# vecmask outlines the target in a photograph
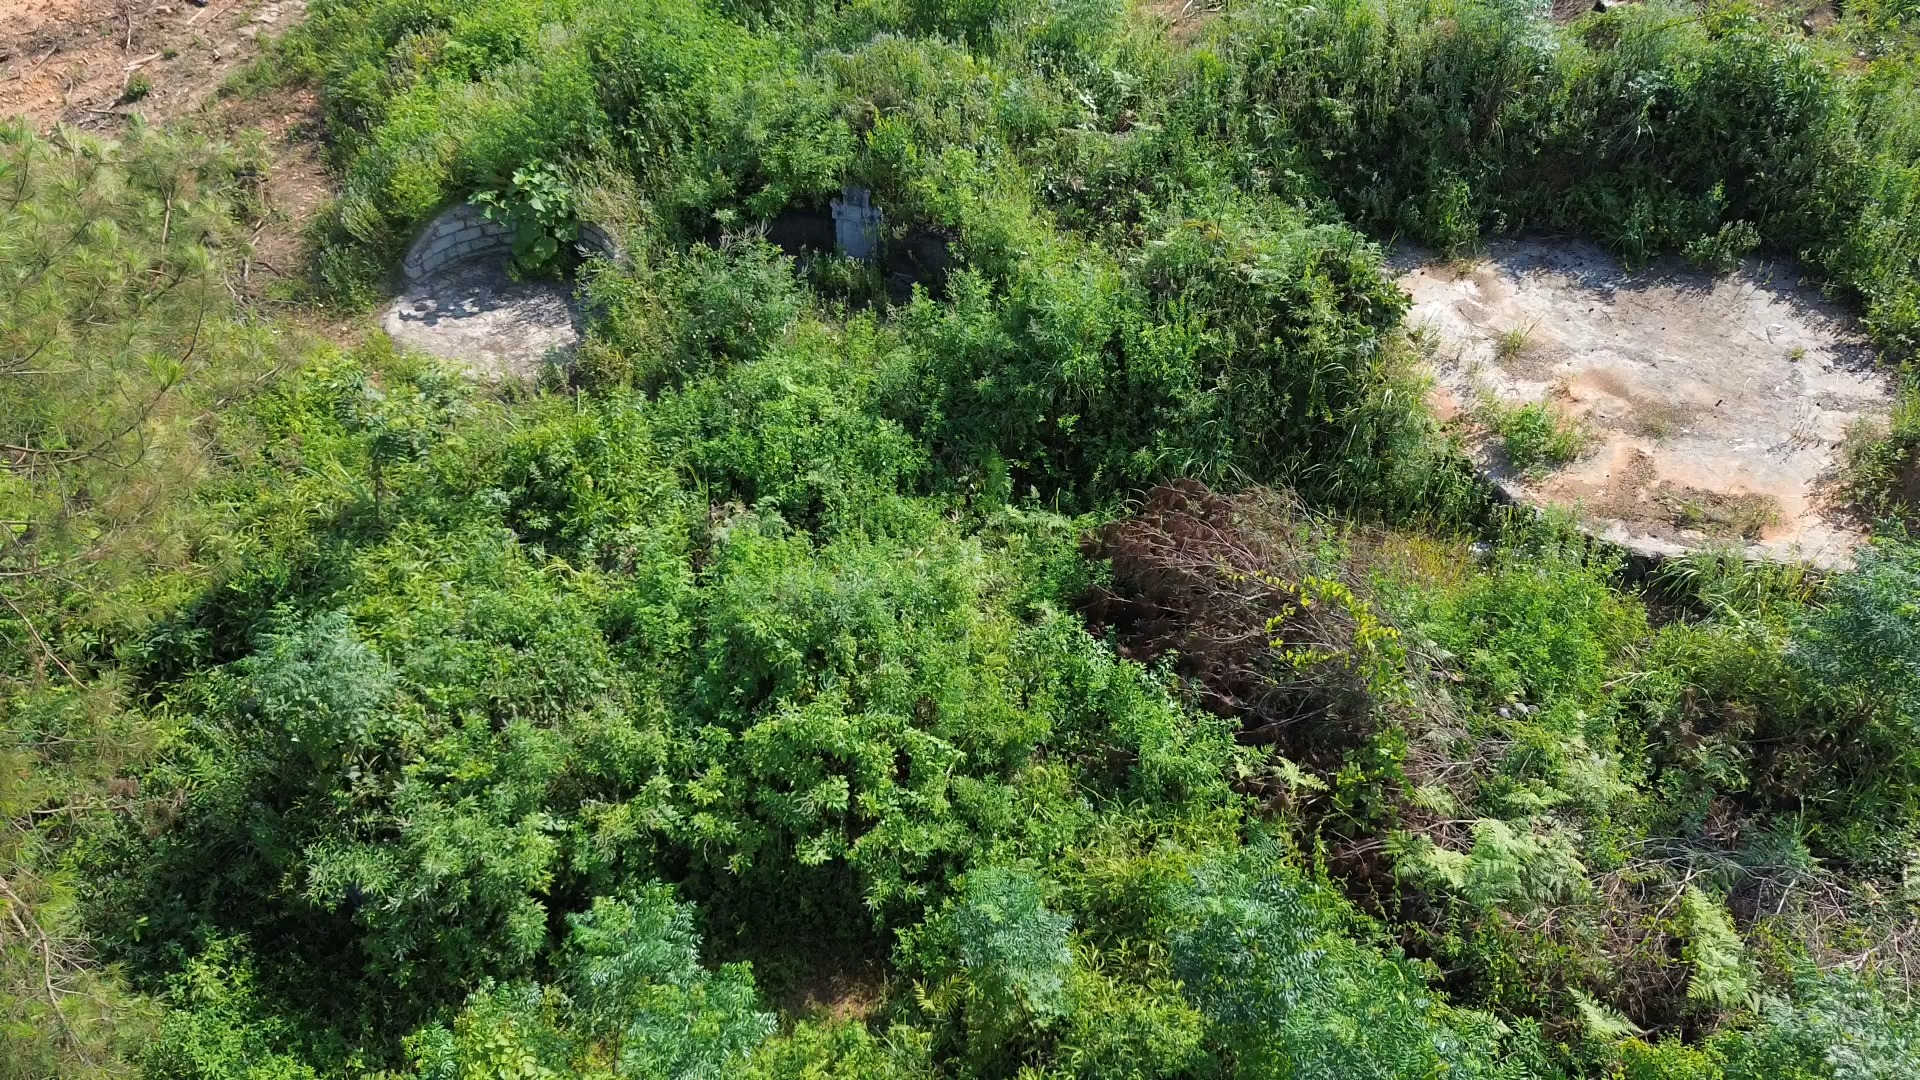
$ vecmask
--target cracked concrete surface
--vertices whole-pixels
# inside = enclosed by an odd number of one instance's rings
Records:
[[[1462,421],[1484,472],[1518,501],[1568,507],[1595,533],[1632,550],[1657,557],[1731,543],[1754,556],[1844,568],[1866,535],[1840,512],[1831,491],[1841,443],[1852,424],[1887,413],[1893,391],[1852,320],[1782,263],[1750,262],[1737,272],[1717,278],[1671,262],[1630,274],[1606,251],[1584,242],[1536,238],[1492,243],[1484,258],[1461,264],[1406,250],[1394,258],[1401,285],[1414,298],[1407,324],[1431,346],[1436,412]],[[1519,475],[1507,466],[1499,439],[1473,418],[1488,403],[1544,403],[1586,428],[1591,438],[1582,456],[1550,474]]]

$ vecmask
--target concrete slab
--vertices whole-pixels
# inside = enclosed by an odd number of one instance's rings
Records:
[[[1738,545],[1753,556],[1844,568],[1865,538],[1861,526],[1839,513],[1832,491],[1840,444],[1853,423],[1888,412],[1893,390],[1851,318],[1800,281],[1792,265],[1754,261],[1728,276],[1710,276],[1673,261],[1633,274],[1597,245],[1560,239],[1534,238],[1493,243],[1483,259],[1453,263],[1413,249],[1395,253],[1394,266],[1414,303],[1407,324],[1431,346],[1436,412],[1465,422],[1474,454],[1488,476],[1517,501],[1568,507],[1596,534],[1644,555],[1664,556],[1716,545]],[[1575,460],[1546,474],[1518,474],[1507,464],[1500,440],[1474,419],[1490,404],[1546,403],[1589,431],[1588,449]]]
[[[548,356],[569,357],[578,346],[582,333],[567,283],[547,280],[515,282],[498,262],[487,260],[459,264],[414,282],[386,310],[381,324],[396,344],[462,363],[477,375],[492,379],[537,376]]]

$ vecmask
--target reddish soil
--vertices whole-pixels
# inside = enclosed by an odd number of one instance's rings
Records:
[[[1224,0],[1143,0],[1140,10],[1164,25],[1170,38],[1179,44],[1188,45],[1197,40],[1207,26],[1218,18],[1225,9]]]
[[[303,274],[310,255],[307,227],[333,196],[333,181],[321,157],[323,125],[317,93],[303,87],[247,100],[231,100],[210,119],[231,137],[250,130],[262,134],[270,160],[261,187],[266,214],[252,238],[251,251],[242,268],[243,287],[255,295],[267,295],[271,283]]]
[[[279,88],[252,98],[221,92],[230,79],[263,54],[267,40],[291,27],[304,15],[306,0],[212,0],[202,7],[188,0],[0,0],[7,16],[0,20],[0,117],[21,116],[42,132],[59,125],[109,136],[121,133],[133,119],[195,127],[212,135],[237,139],[248,129],[262,133],[268,162],[260,191],[266,211],[239,266],[240,286],[260,300],[283,293],[273,283],[302,273],[306,259],[304,229],[330,196],[331,183],[320,157],[321,124],[316,94],[305,88]]]
[[[12,10],[0,27],[0,115],[22,114],[42,130],[56,123],[110,130],[135,114],[154,122],[179,119],[206,106],[229,77],[263,51],[262,39],[283,31],[302,17],[306,0],[212,0],[203,8],[188,0],[6,0]]]

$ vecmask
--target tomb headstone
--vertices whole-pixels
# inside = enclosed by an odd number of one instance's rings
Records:
[[[872,206],[870,192],[865,188],[852,185],[844,185],[841,199],[833,200],[831,209],[834,221],[836,245],[847,257],[870,263],[877,257],[883,216],[880,209]]]

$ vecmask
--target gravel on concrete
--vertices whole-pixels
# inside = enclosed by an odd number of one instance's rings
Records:
[[[565,360],[576,350],[581,338],[579,319],[566,282],[546,280],[514,281],[498,261],[477,259],[440,271],[411,284],[387,309],[381,324],[397,345],[461,363],[480,377],[492,379],[535,377],[549,360]]]

